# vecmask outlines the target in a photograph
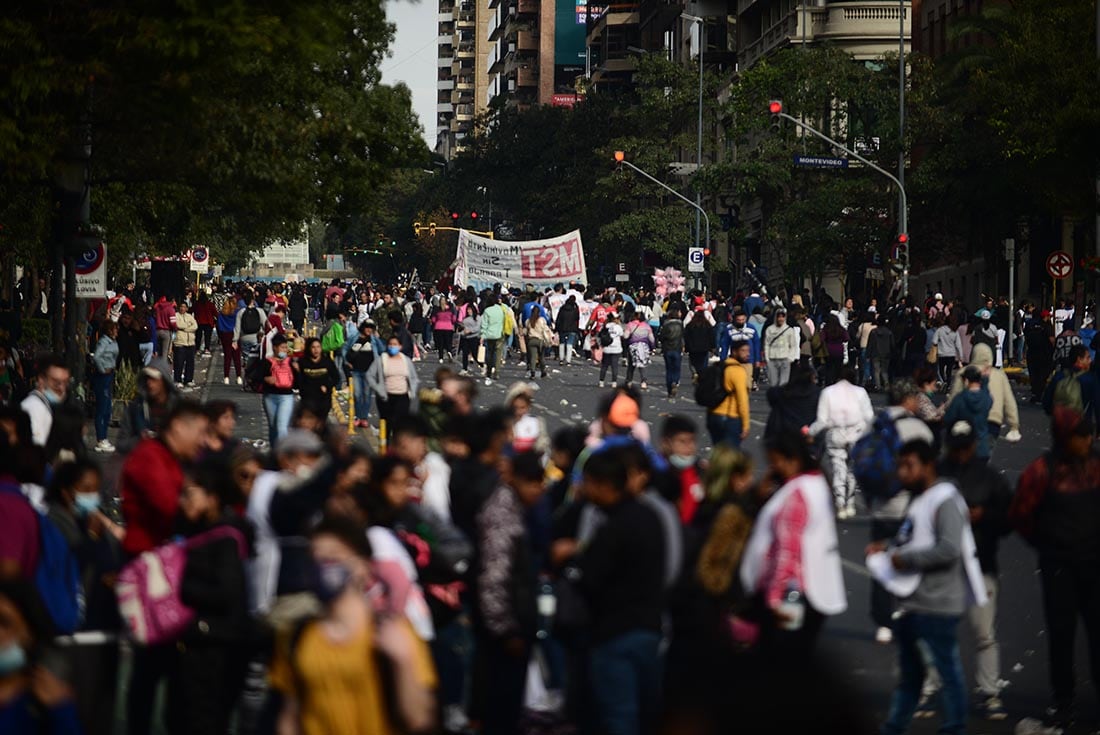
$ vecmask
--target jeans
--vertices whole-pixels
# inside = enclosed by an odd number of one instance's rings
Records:
[[[505,341],[502,337],[501,339],[485,339],[485,355],[486,377],[498,377],[500,364],[503,357],[505,346]]]
[[[666,352],[663,354],[666,373],[666,386],[669,392],[670,392],[679,385],[681,378],[682,370],[683,352]]]
[[[865,386],[870,384],[872,379],[872,366],[871,361],[868,356],[868,349],[865,347],[860,349],[860,363],[862,383]]]
[[[142,359],[143,366],[148,366],[151,361],[155,351],[154,343],[150,342],[139,343],[139,349]]]
[[[1071,705],[1075,695],[1074,651],[1075,637],[1078,618],[1082,619],[1087,634],[1092,684],[1100,689],[1100,571],[1095,563],[1085,561],[1069,562],[1040,558],[1039,564],[1044,612],[1047,624],[1049,669],[1055,704],[1059,706]]]
[[[174,380],[177,385],[189,384],[193,382],[194,374],[195,346],[175,346],[173,349],[173,362]]]
[[[158,330],[156,334],[157,342],[157,354],[161,357],[168,360],[174,338],[174,331],[165,329],[163,330]]]
[[[781,359],[776,360],[767,360],[766,366],[769,386],[780,386],[784,385],[789,381],[791,364],[790,360]]]
[[[886,390],[889,385],[889,368],[890,358],[876,357],[872,359],[872,364],[875,386],[880,390]]]
[[[356,419],[367,420],[369,416],[372,395],[366,379],[367,373],[363,372],[351,371],[350,375],[353,388],[355,415]]]
[[[435,344],[438,351],[441,361],[450,355],[453,349],[453,340],[454,332],[451,330],[436,330],[434,333]]]
[[[214,329],[214,325],[198,325],[198,329],[195,347],[197,352],[203,348],[209,353],[212,343],[212,333]]]
[[[958,616],[907,613],[895,620],[894,632],[899,654],[900,681],[893,695],[888,716],[880,731],[884,735],[900,735],[907,732],[920,698],[925,676],[925,664],[921,650],[922,646],[927,650],[943,684],[940,695],[943,712],[939,733],[964,733],[967,719],[967,696],[959,649],[957,631],[959,620]]]
[[[568,332],[559,335],[559,362],[563,362],[567,364],[571,363],[574,354],[578,336],[576,332]]]
[[[612,378],[612,382],[617,384],[618,368],[622,353],[611,353],[604,351],[601,357],[601,363],[599,379],[603,382],[610,367]]]
[[[96,437],[98,441],[106,440],[111,417],[114,381],[114,373],[108,374],[97,373],[92,376],[92,384],[95,401],[95,425]]]
[[[712,444],[716,446],[722,442],[736,448],[740,448],[742,440],[742,423],[740,417],[730,417],[713,413],[707,413],[706,425],[711,437]]]
[[[660,711],[660,694],[661,670],[659,650],[660,634],[650,631],[637,630],[625,633],[592,648],[589,661],[592,695],[600,723],[600,731],[609,735],[634,735],[654,727],[656,714]]]
[[[545,378],[546,370],[544,360],[544,343],[540,340],[529,338],[526,340],[527,356],[527,363],[528,371],[533,374],[536,370],[536,366]]]
[[[430,643],[433,658],[439,678],[439,694],[440,702],[444,709],[464,704],[468,671],[473,647],[470,627],[467,616],[461,615],[447,624],[436,628],[436,636]]]
[[[238,377],[242,377],[241,358],[240,349],[233,346],[233,332],[218,332],[223,352],[223,369],[225,378],[229,378],[231,363],[235,370]]]
[[[278,440],[287,434],[290,424],[295,404],[295,398],[293,394],[266,393],[263,402],[267,416],[269,432],[269,443],[273,448]]]

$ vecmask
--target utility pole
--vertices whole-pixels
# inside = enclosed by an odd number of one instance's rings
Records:
[[[704,77],[703,51],[704,45],[704,19],[698,16],[682,13],[681,18],[694,22],[697,29],[699,74],[698,83],[698,113],[696,175],[701,171],[702,163],[703,131]],[[701,191],[697,183],[695,203],[697,211],[696,215],[695,242],[696,247],[700,247],[701,224],[700,220],[701,204]],[[710,247],[709,234],[709,228],[708,233],[706,247]]]
[[[905,94],[906,72],[905,36],[906,0],[899,0],[899,150],[897,179],[899,183],[899,207],[904,210],[907,206],[904,195],[906,149],[905,138]],[[907,259],[902,275],[902,289],[901,298],[907,296],[909,291],[909,263]],[[899,221],[907,221],[907,213],[901,212],[899,216]]]
[[[1008,328],[1006,338],[1007,348],[1006,353],[1003,357],[1003,364],[1008,366],[1010,356],[1016,355],[1013,348],[1014,334],[1015,304],[1015,242],[1013,238],[1009,238],[1004,241],[1004,255],[1009,265],[1009,311]]]

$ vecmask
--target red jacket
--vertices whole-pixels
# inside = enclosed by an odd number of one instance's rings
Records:
[[[120,482],[121,508],[126,524],[126,533],[122,544],[125,552],[132,556],[142,553],[165,543],[171,536],[183,482],[183,471],[178,461],[166,446],[158,439],[143,439],[134,449],[124,463]]]
[[[196,321],[199,325],[212,326],[216,324],[218,314],[216,306],[210,301],[200,303],[196,304],[194,315],[195,315]]]
[[[156,327],[158,331],[165,330],[170,331],[174,331],[176,326],[173,318],[176,314],[175,304],[163,298],[154,305],[154,312],[156,320]]]

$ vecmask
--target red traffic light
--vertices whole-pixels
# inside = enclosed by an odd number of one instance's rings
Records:
[[[705,248],[703,252],[704,252],[704,256],[705,256],[709,257],[711,254],[711,252],[709,248]]]
[[[907,233],[902,233],[897,236],[897,242],[901,244],[908,243],[909,239]]]
[[[472,211],[470,215],[470,216],[472,220],[476,220],[478,218],[478,214],[476,211]]]
[[[457,221],[460,217],[459,213],[455,212],[452,212],[451,215],[452,220]]]
[[[780,114],[783,110],[783,103],[778,100],[772,100],[769,104],[769,110],[771,114]]]

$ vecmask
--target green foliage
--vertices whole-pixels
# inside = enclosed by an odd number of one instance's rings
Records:
[[[378,68],[394,35],[380,0],[334,0],[327,2],[224,0],[214,3],[154,2],[104,5],[83,0],[61,0],[50,3],[7,3],[0,10],[0,86],[7,104],[0,106],[0,170],[5,188],[0,218],[32,257],[48,236],[49,189],[58,166],[80,154],[85,140],[91,148],[92,219],[106,226],[111,250],[122,259],[135,252],[178,253],[195,244],[208,244],[216,261],[237,265],[271,241],[297,233],[302,222],[338,220],[373,209],[392,169],[428,160],[406,87],[381,85]]]

